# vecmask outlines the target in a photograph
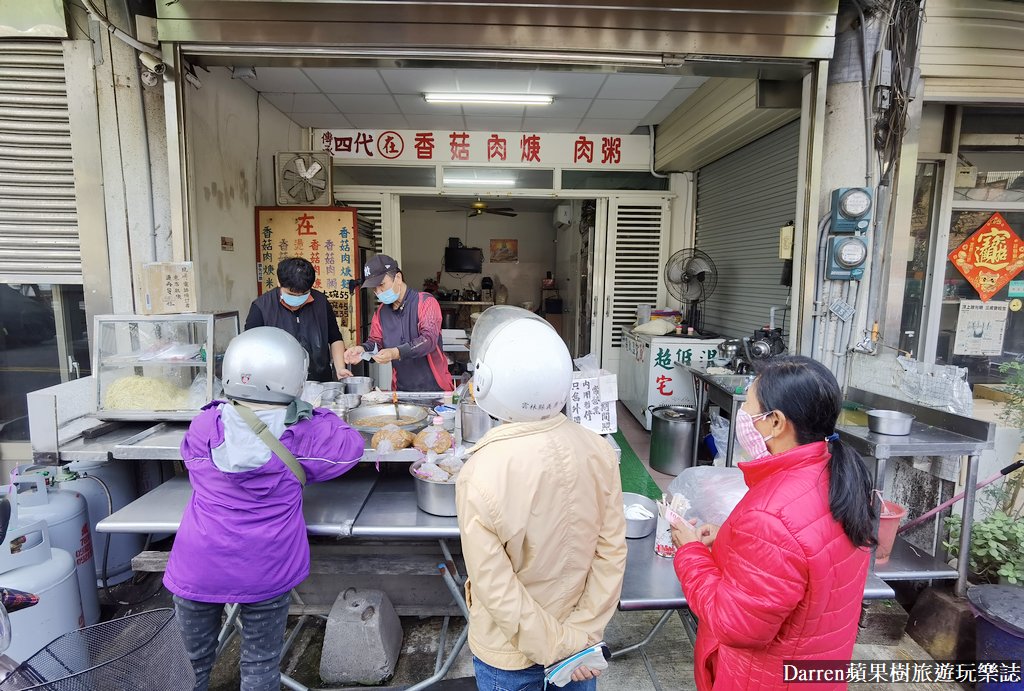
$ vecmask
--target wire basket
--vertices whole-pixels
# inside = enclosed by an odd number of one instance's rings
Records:
[[[22,663],[11,675],[0,683],[0,691],[26,691],[30,690],[63,691],[190,691],[194,684],[193,671],[186,652],[180,630],[175,621],[173,609],[163,608],[148,611],[100,623],[61,635]]]

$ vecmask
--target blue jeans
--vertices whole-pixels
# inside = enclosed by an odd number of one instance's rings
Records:
[[[240,655],[241,691],[280,691],[280,661],[290,602],[290,592],[280,596],[259,602],[242,604],[238,617],[242,625]],[[216,657],[217,639],[225,604],[200,602],[174,596],[175,613],[182,630],[185,646],[195,673],[194,691],[206,691]]]
[[[474,668],[478,691],[542,691],[544,687],[544,666],[536,665],[520,670],[503,670],[489,665],[474,657]],[[584,682],[571,682],[565,686],[561,687],[562,691],[597,691],[597,679],[592,679]],[[557,691],[560,687],[550,686],[548,691]]]

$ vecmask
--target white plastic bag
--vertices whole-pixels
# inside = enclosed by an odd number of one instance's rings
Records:
[[[729,438],[733,434],[730,425],[729,420],[723,417],[716,412],[710,416],[710,429],[716,448],[716,455],[713,461],[714,467],[725,467]],[[750,460],[749,456],[737,442],[733,449],[733,464]]]
[[[594,352],[587,355],[573,360],[573,363],[582,374],[582,378],[592,378],[600,375],[600,366],[598,357]]]
[[[680,494],[689,502],[689,508],[683,517],[688,520],[697,519],[698,525],[706,523],[721,525],[743,497],[748,489],[743,478],[742,471],[737,468],[724,468],[708,466],[696,466],[684,470],[669,484],[668,491],[669,495]]]
[[[633,328],[633,333],[660,336],[672,333],[675,329],[675,324],[670,320],[658,318],[650,321]]]
[[[197,409],[201,408],[212,400],[222,398],[223,394],[223,389],[221,381],[215,377],[213,387],[212,399],[207,399],[207,378],[205,373],[201,373],[196,376],[189,388],[188,393],[188,405],[190,409]]]

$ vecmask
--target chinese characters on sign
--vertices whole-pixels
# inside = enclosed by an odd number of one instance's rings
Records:
[[[614,400],[610,402],[603,401],[601,394],[600,377],[582,377],[578,371],[574,376],[567,406],[569,418],[578,424],[601,434],[607,434],[614,433],[617,429],[617,423]]]
[[[197,302],[194,287],[194,271],[192,262],[153,262],[143,264],[145,295],[145,314],[167,314],[197,312]]]
[[[656,402],[667,404],[673,403],[694,404],[694,397],[689,373],[684,370],[677,370],[677,365],[703,367],[718,354],[716,350],[688,345],[683,345],[678,347],[652,346],[653,360],[651,365],[650,384],[652,392],[656,392],[659,398]]]
[[[449,163],[473,163],[512,166],[561,166],[604,169],[640,170],[648,168],[649,140],[648,135],[617,135],[549,133],[513,133],[452,130],[430,131],[404,130],[314,130],[314,140],[335,158],[372,162],[384,159],[406,162]]]
[[[1024,243],[1009,225],[1001,214],[995,212],[980,228],[955,249],[949,253],[948,258],[978,292],[981,300],[988,301],[1012,279],[1024,269]]]
[[[1004,337],[1008,312],[1008,301],[999,301],[986,303],[979,300],[961,300],[959,307],[954,354],[978,356],[1002,354]]]
[[[263,207],[257,209],[257,276],[260,294],[277,287],[276,266],[283,259],[289,257],[303,257],[313,264],[316,276],[313,288],[324,293],[328,299],[347,343],[359,343],[362,337],[359,332],[358,303],[349,289],[349,281],[359,277],[356,210],[352,208],[294,207]]]

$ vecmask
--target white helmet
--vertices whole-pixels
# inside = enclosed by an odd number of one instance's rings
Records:
[[[483,318],[498,307],[489,308],[481,316],[477,326],[485,325],[486,329],[474,328],[472,338],[474,357],[473,392],[477,405],[491,416],[507,422],[529,422],[551,418],[562,411],[570,393],[572,378],[572,362],[567,348],[559,335],[549,323],[530,312],[520,308],[501,306],[501,320]]]
[[[223,358],[222,374],[224,393],[229,398],[268,403],[289,403],[301,395],[308,370],[308,353],[292,335],[280,328],[263,326],[250,329],[233,338],[228,345]]]

